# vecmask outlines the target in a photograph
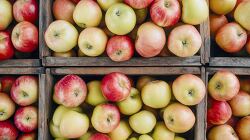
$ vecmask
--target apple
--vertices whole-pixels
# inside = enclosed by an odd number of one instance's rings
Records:
[[[159,26],[165,27],[169,27],[174,25],[177,24],[181,16],[181,8],[179,3],[178,0],[155,0],[150,8],[150,15],[153,22]]]
[[[235,128],[238,135],[241,140],[245,140],[249,139],[250,135],[250,130],[249,132],[250,128],[250,116],[247,116],[243,118],[237,123],[236,128]]]
[[[250,115],[250,95],[247,93],[243,91],[240,91],[237,95],[232,98],[229,102],[230,105],[232,110],[232,114],[235,116],[242,117],[249,115]]]
[[[85,83],[83,79],[76,75],[66,75],[55,84],[54,90],[53,99],[57,104],[61,104],[67,107],[76,107],[83,103],[86,97],[87,93],[87,88]]]
[[[180,57],[189,57],[195,55],[200,49],[202,45],[202,39],[200,34],[197,29],[194,26],[186,24],[185,25],[181,25],[174,28],[171,32],[168,38],[168,48],[170,51],[172,53]]]
[[[241,79],[240,82],[240,90],[244,91],[248,93],[250,93],[250,79]]]
[[[118,62],[126,61],[132,58],[132,57],[134,53],[134,45],[131,39],[127,36],[123,35],[124,36],[114,36],[110,38],[107,44],[107,46],[106,50],[107,54],[110,58],[112,60]]]
[[[0,138],[3,140],[16,140],[18,136],[18,131],[14,125],[9,121],[0,121]]]
[[[0,22],[0,31],[4,30],[9,26],[13,19],[12,11],[12,7],[11,3],[7,0],[1,0],[0,3],[0,9],[1,9],[0,13],[1,17]]]
[[[140,92],[142,88],[148,83],[155,80],[153,77],[147,76],[142,76],[140,77],[139,77],[137,81],[136,87]]]
[[[201,24],[203,22],[209,17],[209,11],[208,4],[206,0],[181,0],[182,4],[182,21],[185,23],[195,25]]]
[[[124,2],[130,6],[135,9],[142,9],[147,7],[155,0],[124,0]]]
[[[15,77],[11,76],[2,76],[4,77],[0,77],[0,83],[2,91],[1,89],[1,91],[5,93],[10,93],[11,88],[14,83],[16,79]]]
[[[232,111],[229,104],[225,101],[220,101],[214,100],[210,98],[208,101],[207,118],[207,122],[214,125],[219,125],[224,124],[230,119],[232,115]]]
[[[78,3],[82,0],[70,0],[77,4]]]
[[[148,83],[142,88],[141,95],[143,103],[148,106],[154,108],[162,108],[166,107],[169,103],[171,98],[171,89],[169,85],[164,81],[158,80],[156,80]]]
[[[134,137],[132,137],[127,140],[138,140],[138,138]],[[153,139],[148,139],[151,140]],[[144,137],[145,139],[145,136]],[[149,135],[149,137],[150,137],[150,136]],[[147,138],[148,138],[148,137],[147,136]]]
[[[77,56],[80,57],[85,57],[86,56],[80,49],[80,47],[77,52]]]
[[[169,105],[168,105],[165,110],[163,116],[164,121],[167,128],[171,131],[177,133],[183,133],[188,131],[194,126],[195,122],[195,116],[191,109],[188,107],[179,103],[173,103]]]
[[[133,9],[127,5],[122,3],[115,3],[117,4],[113,4],[107,11],[105,17],[105,22],[108,29],[113,33],[119,35],[123,35],[127,34],[131,31],[132,31],[136,24],[136,17],[135,13]]]
[[[18,140],[36,140],[36,133],[34,132],[30,133],[27,133],[23,134],[20,136],[19,136]]]
[[[101,81],[98,81],[94,80],[96,81],[91,81],[87,84],[88,94],[87,92],[86,102],[91,105],[94,106],[99,105],[97,104],[105,103],[106,101],[106,100],[103,95],[101,89]]]
[[[174,140],[187,140],[185,138],[177,136],[176,137],[175,135]]]
[[[73,49],[67,52],[53,52],[52,56],[57,57],[75,57],[76,55],[75,51]]]
[[[98,132],[105,133],[109,133],[113,131],[118,127],[120,120],[120,115],[119,110],[116,106],[112,104],[106,103],[107,104],[102,104],[98,105],[94,108],[93,113],[91,118],[91,122],[93,126]]]
[[[142,135],[137,139],[140,140],[154,140],[152,137],[146,134]]]
[[[194,75],[190,74],[185,74],[176,78],[173,83],[172,87],[173,93],[176,99],[181,103],[185,105],[196,105],[200,103],[202,101],[206,94],[206,87],[203,81],[198,77]]]
[[[220,48],[224,50],[225,52],[232,53],[238,52],[243,48],[247,41],[247,34],[245,30],[238,24],[234,22],[232,22],[225,25],[218,30],[215,37],[216,41]]]
[[[156,140],[174,140],[175,134],[175,133],[170,131],[166,126],[164,123],[165,122],[158,122],[155,127],[153,132],[152,137]]]
[[[99,28],[95,27],[90,27],[85,29],[80,33],[80,35],[78,41],[78,45],[81,50],[85,55],[90,56],[98,56],[102,54],[105,50],[108,39],[107,35],[104,32],[104,31]]]
[[[50,134],[55,138],[59,138],[63,137],[59,129],[59,126],[56,126],[53,122],[52,120],[49,125]]]
[[[164,46],[166,42],[166,38],[165,31],[160,27],[151,22],[145,22],[147,23],[143,23],[138,29],[137,34],[137,38],[135,42],[135,46],[136,50],[141,56],[146,57],[153,57],[159,54],[164,47]]]
[[[3,93],[0,92],[0,122],[3,121],[7,120],[8,119],[14,114],[15,110],[15,104],[7,94]]]
[[[97,3],[95,1],[91,0],[82,0],[77,4],[73,13],[73,18],[75,22],[79,27],[83,28],[90,27],[94,27],[99,25],[101,21],[102,17],[102,13],[101,9]]]
[[[121,0],[97,0],[97,1],[99,5],[102,9],[102,10],[107,11],[113,4],[118,3],[123,1]]]
[[[20,131],[28,133],[29,132],[31,132],[37,129],[38,127],[38,111],[36,107],[32,106],[27,106],[25,107],[20,107],[16,112],[14,116],[14,122],[16,126]]]
[[[92,135],[88,140],[111,140],[111,139],[108,135],[100,133],[96,133]]]
[[[215,100],[222,101],[226,101],[230,100],[238,93],[240,88],[240,84],[238,78],[232,73],[228,71],[224,70],[223,71],[219,71],[215,73],[211,79],[209,80],[208,87],[208,91],[211,97],[215,99]]]
[[[145,8],[141,9],[134,9],[136,16],[136,24],[141,24],[146,20],[148,12],[148,8]]]
[[[68,140],[70,139],[64,138],[56,138],[53,140]]]
[[[250,20],[249,18],[250,14],[249,10],[250,2],[249,0],[244,0],[246,1],[241,2],[237,7],[235,10],[234,15],[234,19],[242,26],[247,30],[250,31]]]
[[[68,111],[62,116],[60,124],[59,129],[63,137],[68,138],[78,138],[85,134],[87,131],[89,127],[89,119],[86,114],[84,114],[71,110],[69,111]]]
[[[14,48],[12,43],[11,40],[10,34],[7,32],[0,32],[0,61],[3,60],[9,59],[13,57],[14,53]]]
[[[89,140],[89,139],[93,133],[89,131],[88,131],[77,140]]]
[[[209,18],[210,20],[210,34],[214,37],[217,31],[222,27],[228,23],[228,21],[225,15],[222,15],[210,14]]]
[[[125,74],[117,72],[113,72],[105,76],[102,80],[101,84],[101,88],[103,95],[107,100],[115,102],[119,101],[123,101],[124,100],[129,96],[131,88],[131,84],[128,77]]]
[[[56,20],[65,20],[73,24],[74,24],[73,15],[74,10],[76,5],[70,0],[55,0],[53,4],[53,10],[52,8],[53,14]]]
[[[124,100],[117,103],[118,106],[121,113],[125,115],[131,115],[139,111],[142,107],[142,100],[141,100],[139,91],[135,88],[132,87],[130,91],[130,95]]]
[[[218,125],[220,126],[216,126],[211,129],[208,134],[208,140],[223,140],[221,139],[230,140],[239,140],[239,139],[236,133],[232,127],[228,125]]]
[[[110,138],[113,140],[127,140],[132,133],[132,131],[130,127],[128,122],[122,120],[121,122],[120,120],[120,122],[116,129],[115,129],[110,133],[109,134]]]
[[[37,21],[39,13],[39,8],[38,4],[36,0],[18,0],[14,3],[13,8],[13,13],[14,17],[17,22],[28,21],[28,22],[35,23]]]
[[[229,13],[233,10],[236,5],[237,0],[218,0],[220,1],[216,0],[210,0],[209,2],[210,8],[213,12],[219,15],[225,15]]]
[[[37,77],[33,76],[21,76],[16,79],[16,80],[13,84],[11,88],[11,93],[10,91],[11,97],[15,103],[21,106],[27,106],[32,104],[36,102],[37,102],[38,98],[38,81]]]
[[[144,134],[148,133],[152,131],[156,124],[156,118],[153,113],[152,113],[149,111],[143,110],[129,117],[129,123],[131,127],[135,132],[140,134]]]
[[[247,38],[249,38],[246,44],[246,50],[249,55],[250,53],[250,37]]]
[[[35,51],[38,47],[38,40],[39,42],[38,34],[38,30],[36,26],[29,22],[25,21],[18,23],[14,28],[12,32],[11,39],[14,46],[18,51],[22,52],[26,52],[26,53]]]

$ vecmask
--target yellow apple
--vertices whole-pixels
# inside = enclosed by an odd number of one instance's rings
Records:
[[[169,130],[164,123],[165,122],[158,122],[155,127],[153,132],[152,137],[156,140],[174,140],[175,134],[175,133]]]
[[[219,15],[224,15],[230,13],[234,8],[236,4],[237,0],[209,0],[210,4],[210,9],[215,13]]]
[[[101,87],[101,82],[99,81],[92,81],[87,84],[88,92],[86,100],[87,103],[91,105],[95,106],[99,104],[107,102],[106,101],[106,100],[102,94]]]
[[[249,31],[250,31],[250,7],[249,9],[250,5],[250,1],[248,0],[241,2],[237,7],[234,13],[234,17],[237,22],[242,26]]]
[[[236,133],[232,127],[228,125],[218,125],[220,126],[216,126],[211,129],[208,134],[208,140],[239,140],[239,139]]]
[[[132,133],[132,130],[129,125],[128,122],[127,122],[123,120],[121,121],[120,121],[119,125],[110,133],[109,134],[110,138],[113,140],[127,140]]]
[[[116,3],[122,2],[122,0],[97,0],[98,3],[103,10],[106,11],[110,8],[109,7]]]

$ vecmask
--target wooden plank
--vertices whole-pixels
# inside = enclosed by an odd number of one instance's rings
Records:
[[[8,59],[10,60],[0,61],[0,67],[37,67],[41,66],[40,60],[38,59]]]
[[[211,75],[217,72],[218,71],[223,70],[227,70],[232,72],[237,75],[250,75],[250,68],[223,68],[219,67],[221,68],[213,67],[208,67],[210,68],[206,68],[206,72],[210,75]]]
[[[0,68],[0,74],[11,75],[15,75],[19,74],[17,75],[33,74],[40,74],[44,73],[44,69],[42,68],[35,68],[31,67],[23,68],[24,67],[20,68],[19,67],[17,68],[10,67],[8,68]]]
[[[220,67],[224,66],[233,67],[250,67],[250,57],[211,57],[210,59],[209,66],[213,66]]]
[[[46,93],[45,90],[45,74],[41,74],[40,76],[39,74],[39,97],[38,108],[39,106],[38,112],[39,116],[38,125],[39,126],[38,131],[38,140],[46,140],[45,138],[44,131],[47,131],[45,130],[49,128],[44,124],[46,124],[45,119],[46,121],[45,110],[46,112],[45,103],[45,98],[46,100],[45,93]]]

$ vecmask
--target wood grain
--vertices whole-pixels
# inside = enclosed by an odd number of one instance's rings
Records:
[[[10,59],[8,60],[0,61],[0,67],[37,67],[41,66],[40,60],[38,59]]]

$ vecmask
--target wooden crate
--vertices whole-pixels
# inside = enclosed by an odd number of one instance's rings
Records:
[[[194,56],[186,58],[182,58],[173,56],[169,57],[159,57],[147,58],[143,58],[139,56],[133,56],[133,58],[128,61],[124,62],[116,62],[112,61],[109,57],[100,57],[102,56],[96,57],[73,57],[69,58],[53,57],[50,50],[47,46],[43,39],[41,47],[42,51],[42,62],[43,66],[53,67],[60,66],[200,66],[205,63],[205,53],[204,51],[206,46],[209,45],[209,27],[208,18],[207,21],[201,24],[197,27],[201,35],[203,43],[199,53]],[[46,0],[42,3],[43,11],[43,15],[40,17],[46,17],[41,24],[42,29],[40,32],[44,33],[49,25],[50,25],[50,23],[54,21],[52,10],[52,8],[53,0]]]
[[[51,119],[57,105],[52,101],[53,87],[56,81],[65,75],[70,74],[75,74],[83,77],[86,82],[89,80],[100,79],[104,76],[103,75],[107,74],[111,72],[121,72],[127,74],[133,78],[137,78],[139,76],[144,75],[148,75],[164,80],[172,80],[178,76],[182,74],[190,73],[197,75],[202,78],[205,83],[205,69],[197,67],[164,67],[166,68],[160,67],[144,67],[140,68],[130,67],[122,68],[124,67],[112,67],[108,68],[102,67],[93,67],[79,68],[73,67],[75,68],[52,68],[46,70],[46,77],[45,79],[46,83],[44,87],[43,85],[44,90],[43,99],[45,101],[44,106],[44,121],[43,119],[44,124],[42,129],[43,135],[43,140],[51,140],[52,138],[49,131],[49,122]],[[185,135],[189,140],[205,140],[205,118],[206,100],[204,100],[198,105],[191,108],[195,111],[196,118],[196,122],[194,128]]]
[[[37,105],[38,105],[38,130],[37,134],[38,140],[44,140],[42,131],[43,132],[41,128],[43,128],[44,124],[44,119],[42,114],[44,113],[44,105],[43,94],[44,94],[43,90],[43,86],[45,81],[45,77],[44,70],[43,68],[17,68],[11,67],[13,68],[0,68],[0,74],[1,76],[6,75],[13,75],[17,76],[26,75],[34,75],[38,77],[39,81],[39,97]]]

